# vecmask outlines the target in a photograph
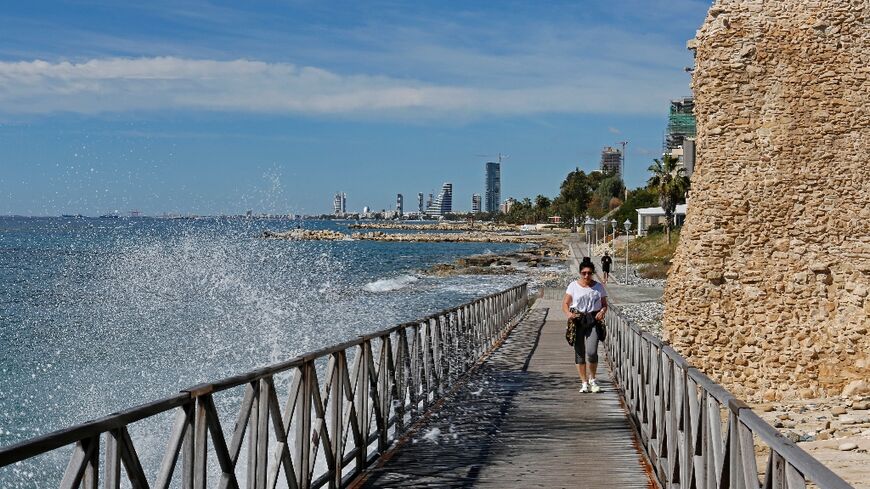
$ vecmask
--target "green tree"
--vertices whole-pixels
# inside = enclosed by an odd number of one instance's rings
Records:
[[[658,198],[657,194],[654,190],[643,187],[629,191],[628,198],[620,207],[618,211],[612,217],[618,221],[618,226],[621,230],[626,219],[633,223],[633,228],[637,230],[637,215],[636,211],[640,208],[651,207],[658,205]]]
[[[673,217],[675,209],[679,200],[684,199],[690,184],[684,168],[678,164],[678,159],[666,154],[661,161],[655,159],[653,164],[648,169],[651,175],[647,185],[657,190],[659,204],[665,212],[665,222],[668,244],[671,242],[670,231],[673,224]]]

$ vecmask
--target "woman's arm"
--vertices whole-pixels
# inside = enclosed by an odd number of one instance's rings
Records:
[[[603,320],[608,309],[608,306],[607,297],[602,297],[601,300],[602,307],[596,315],[596,320]]]
[[[575,315],[571,312],[570,313],[570,308],[573,301],[573,297],[569,294],[566,293],[563,300],[562,306],[562,310],[568,319],[574,319]]]

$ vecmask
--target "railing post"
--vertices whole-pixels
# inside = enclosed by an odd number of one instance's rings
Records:
[[[196,403],[194,425],[194,454],[193,458],[194,472],[194,489],[206,489],[207,485],[207,464],[208,442],[207,412],[202,397],[196,397]]]
[[[359,349],[358,355],[361,355],[359,371],[357,378],[357,384],[355,389],[356,399],[356,407],[357,421],[362,439],[362,445],[358,447],[356,462],[356,469],[359,473],[365,468],[368,452],[368,442],[370,427],[370,389],[368,389],[370,374],[369,368],[371,355],[371,344],[370,340],[364,340]]]
[[[260,391],[261,385],[258,381],[254,381],[249,384],[253,390],[253,398],[252,405],[248,420],[248,449],[247,472],[247,489],[258,489],[257,483],[258,459],[257,454],[259,445],[258,440],[260,423],[259,422],[260,411],[259,407],[261,400]]]
[[[345,376],[346,362],[345,352],[343,350],[333,353],[335,364],[332,378],[328,380],[331,382],[329,398],[330,406],[330,428],[332,456],[335,462],[335,469],[329,485],[332,488],[340,487],[342,479],[343,442],[344,438],[343,411],[344,400],[343,391],[343,381]]]
[[[307,360],[300,368],[301,379],[300,398],[297,405],[296,432],[294,449],[297,472],[297,484],[300,489],[310,489],[310,471],[311,429],[311,390],[317,386],[312,386],[313,380],[312,376],[313,360]]]
[[[270,384],[268,380],[270,377],[259,379],[258,405],[257,442],[255,454],[256,458],[256,485],[257,489],[266,489],[266,484],[268,467],[269,425],[270,417],[269,408]]]

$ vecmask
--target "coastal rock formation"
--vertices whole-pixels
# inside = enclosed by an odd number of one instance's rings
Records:
[[[566,253],[562,246],[560,237],[540,234],[505,234],[490,232],[426,233],[386,233],[379,231],[353,233],[349,235],[341,232],[329,230],[317,230],[293,229],[285,232],[264,231],[261,237],[269,239],[306,240],[334,241],[339,240],[362,240],[400,242],[466,242],[540,244],[542,248],[540,252],[541,256],[557,255]]]
[[[870,381],[870,143],[870,5],[866,0],[781,0],[717,0],[691,45],[697,51],[693,82],[698,132],[697,158],[686,220],[665,291],[665,336],[694,364],[742,397],[769,400],[842,394],[844,387]]]
[[[351,229],[382,229],[415,230],[422,231],[426,230],[455,231],[518,231],[519,227],[514,225],[506,224],[500,224],[489,222],[478,222],[474,223],[456,222],[420,223],[398,222],[373,222],[369,223],[358,223],[347,225]]]

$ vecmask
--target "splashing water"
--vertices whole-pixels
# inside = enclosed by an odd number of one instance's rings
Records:
[[[298,242],[258,239],[264,229],[284,229],[292,225],[286,221],[218,219],[192,220],[122,219],[48,219],[0,218],[0,447],[170,394],[200,382],[216,380],[396,324],[508,287],[523,279],[516,276],[434,278],[415,274],[420,269],[464,255],[517,250],[519,245],[466,243]],[[0,487],[34,487],[56,484],[68,456],[68,451],[0,470]],[[145,465],[158,463],[164,441],[144,426],[135,439]],[[305,222],[304,226],[345,230],[332,222]]]

